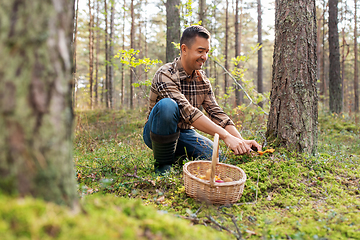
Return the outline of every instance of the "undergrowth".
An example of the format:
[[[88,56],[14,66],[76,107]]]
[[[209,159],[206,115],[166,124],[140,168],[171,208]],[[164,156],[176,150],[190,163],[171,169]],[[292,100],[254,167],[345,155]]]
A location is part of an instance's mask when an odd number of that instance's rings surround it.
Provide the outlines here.
[[[292,152],[279,148],[272,154],[245,156],[235,156],[221,143],[221,150],[226,156],[225,163],[236,165],[245,171],[247,178],[243,195],[236,204],[221,206],[216,206],[194,200],[186,195],[183,183],[181,166],[175,166],[173,171],[162,177],[156,176],[153,172],[154,161],[151,150],[147,148],[142,139],[142,130],[146,116],[144,110],[128,111],[102,111],[98,110],[77,112],[74,146],[74,159],[79,194],[85,210],[79,217],[70,217],[54,206],[49,207],[41,205],[40,210],[35,210],[33,218],[43,219],[43,225],[37,225],[35,239],[48,239],[41,236],[58,236],[58,240],[78,221],[89,219],[89,227],[84,223],[79,231],[92,231],[97,222],[103,222],[99,227],[104,231],[108,231],[105,223],[109,224],[109,234],[114,234],[122,239],[258,239],[360,239],[360,173],[359,169],[360,157],[360,128],[352,118],[322,113],[319,117],[319,131],[318,152],[314,157]],[[266,129],[266,117],[257,112],[234,111],[231,116],[245,138],[254,139],[263,144],[267,144],[264,136]],[[125,215],[133,218],[126,220],[135,224],[123,229],[117,225],[119,221],[125,221]],[[137,208],[151,212],[143,218],[136,215]],[[26,230],[23,226],[18,232],[27,232],[35,226],[25,221]],[[5,226],[0,220],[0,234],[7,229],[18,229],[10,226]],[[178,224],[195,225],[202,228],[177,228]],[[0,206],[4,205],[9,199],[0,198]],[[51,214],[59,214],[63,220],[56,220]],[[133,236],[129,238],[125,238],[124,231]],[[43,216],[46,211],[54,211],[49,215]],[[19,201],[10,203],[19,207]],[[223,232],[216,235],[213,229]],[[207,236],[203,229],[210,232]],[[29,204],[38,205],[36,201]],[[195,234],[187,236],[190,231]],[[70,236],[76,236],[74,231]]]

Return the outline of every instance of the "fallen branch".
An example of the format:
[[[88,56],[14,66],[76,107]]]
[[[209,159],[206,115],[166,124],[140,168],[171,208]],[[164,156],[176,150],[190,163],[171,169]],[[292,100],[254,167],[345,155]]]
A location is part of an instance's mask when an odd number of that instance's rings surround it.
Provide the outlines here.
[[[205,217],[209,218],[208,219],[218,227],[221,229],[222,229],[229,232],[230,233],[235,236],[237,240],[241,240],[242,238],[241,234],[240,236],[235,232],[231,230],[224,226],[223,226],[219,223],[211,216],[210,215]]]
[[[150,180],[145,178],[143,178],[137,175],[137,166],[134,166],[134,172],[133,174],[127,173],[122,176],[126,177],[130,177],[140,179],[140,181],[135,182],[137,183],[143,181],[143,182],[147,182],[153,185],[154,186],[155,186],[155,182],[154,180]]]

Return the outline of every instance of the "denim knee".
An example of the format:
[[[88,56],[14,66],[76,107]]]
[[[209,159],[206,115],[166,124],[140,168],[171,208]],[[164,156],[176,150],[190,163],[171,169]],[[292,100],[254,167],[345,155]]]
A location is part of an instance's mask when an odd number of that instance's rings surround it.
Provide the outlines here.
[[[157,104],[157,111],[161,112],[161,118],[162,124],[172,124],[174,121],[174,119],[178,119],[179,117],[179,109],[178,105],[173,99],[169,98],[162,98]]]

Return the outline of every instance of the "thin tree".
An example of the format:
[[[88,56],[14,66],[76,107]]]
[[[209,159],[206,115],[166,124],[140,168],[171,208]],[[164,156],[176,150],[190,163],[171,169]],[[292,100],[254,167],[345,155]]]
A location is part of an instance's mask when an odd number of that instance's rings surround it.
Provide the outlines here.
[[[323,5],[322,24],[322,49],[321,66],[320,85],[320,93],[321,99],[325,106],[327,95],[327,90],[326,92],[327,87],[325,73],[325,24],[326,24],[325,20],[325,16],[326,8],[327,8],[325,0],[323,0]]]
[[[212,67],[213,71],[212,76],[215,80],[214,85],[215,85],[214,92],[215,96],[218,96],[219,94],[219,80],[217,76],[217,66],[215,62],[216,61],[212,61],[213,65]],[[216,13],[217,13],[216,9],[217,1],[215,0],[213,0],[212,9],[213,10],[212,13],[214,23],[212,25],[212,32],[213,38],[215,38],[217,34],[216,21],[217,23]]]
[[[21,196],[31,195],[49,201],[70,206],[76,206],[78,201],[74,168],[72,157],[72,132],[73,118],[71,81],[72,77],[72,52],[71,45],[73,37],[74,23],[74,0],[40,1],[42,0],[24,1],[9,0],[0,2],[2,13],[0,17],[1,26],[0,37],[1,56],[0,61],[0,93],[1,99],[0,110],[1,114],[0,123],[0,191],[5,194],[17,194]],[[37,36],[36,41],[33,36]]]
[[[329,60],[330,64],[329,69],[329,106],[330,112],[338,113],[342,112],[342,102],[343,102],[341,89],[342,90],[341,82],[340,69],[340,55],[339,44],[338,21],[338,0],[329,0]]]
[[[199,14],[198,12],[199,18],[199,22],[201,22],[201,25],[207,28],[206,13],[206,0],[199,0]],[[204,65],[204,70],[206,75],[209,76],[209,61],[206,61]]]
[[[311,154],[316,153],[317,143],[317,119],[318,115],[317,102],[318,101],[316,84],[317,80],[316,73],[316,17],[315,0],[294,1],[280,0],[276,0],[275,31],[275,41],[273,59],[272,88],[270,100],[271,104],[266,135],[269,142],[273,142],[276,145],[285,147],[291,151],[305,152]]]
[[[131,13],[131,21],[130,44],[130,48],[133,49],[134,49],[135,39],[135,25],[134,8],[134,0],[131,0],[131,5],[130,9]],[[133,87],[134,73],[134,69],[132,66],[130,69],[130,97],[129,95],[130,101],[130,109],[133,109]]]
[[[79,0],[76,0],[76,4],[75,19],[74,33],[73,44],[73,79],[72,90],[73,96],[72,94],[73,108],[77,107],[76,106],[76,95],[77,81],[76,77],[77,71],[76,52],[77,46],[77,40],[78,22],[78,16],[79,4]]]
[[[261,47],[258,51],[258,60],[257,79],[257,89],[258,93],[262,93],[263,91],[263,68],[262,49],[262,19],[261,0],[257,0],[257,4],[258,20],[258,24],[257,28],[258,32],[258,43]],[[264,103],[260,102],[259,102],[259,106],[262,107]]]
[[[89,92],[90,96],[90,107],[92,110],[93,106],[93,67],[94,59],[93,61],[94,56],[93,51],[94,53],[94,45],[93,28],[94,30],[93,21],[93,15],[92,11],[91,0],[88,1],[89,9],[89,80],[90,88]]]
[[[235,58],[236,58],[241,55],[241,49],[242,25],[242,0],[236,0],[235,5],[235,51]],[[240,88],[236,83],[235,86],[235,90],[236,88],[235,95],[235,105],[238,106],[241,104],[242,97],[242,93]],[[240,12],[240,19],[239,18],[239,1],[241,1]],[[238,79],[239,83],[241,84],[241,79]],[[238,67],[242,67],[240,66],[235,66]],[[240,25],[239,22],[239,20],[240,21]]]
[[[229,9],[229,4],[228,0],[226,0],[225,18],[225,43],[224,50],[225,62],[224,66],[227,70],[228,68],[228,47],[229,29],[228,24],[229,20],[229,16],[228,11],[229,13],[228,7]],[[227,94],[228,82],[228,74],[224,74],[224,93]]]
[[[109,51],[109,56],[108,54],[109,60],[109,78],[108,93],[109,91],[108,97],[108,101],[109,101],[108,105],[111,110],[113,107],[113,95],[114,75],[113,59],[114,53],[114,13],[115,15],[114,6],[115,2],[113,1],[111,1],[111,5],[110,10],[111,14],[110,19],[110,26]]]
[[[120,99],[122,107],[124,105],[125,87],[125,72],[124,70],[125,64],[121,63],[121,99]],[[126,0],[124,0],[123,5],[123,21],[122,30],[122,50],[125,50],[125,31],[126,7]]]
[[[357,0],[354,0],[354,5],[355,9],[354,20],[355,21],[354,26],[354,52],[355,56],[354,65],[354,110],[357,114],[359,111],[359,102],[358,83],[358,67],[357,62],[358,64],[357,53]]]
[[[346,37],[345,32],[345,22],[344,24],[345,18],[344,16],[347,12],[347,1],[345,0],[344,6],[345,6],[341,14],[341,22],[343,23],[342,32],[342,45],[341,64],[341,87],[342,87],[341,91],[342,95],[343,103],[342,109],[345,110],[346,103],[345,92],[345,61],[349,53],[349,48],[345,38]],[[347,51],[345,54],[345,50],[347,47]]]
[[[177,43],[179,42],[180,36],[180,0],[167,0],[165,5],[166,7],[166,58],[166,62],[172,62],[175,58],[179,56],[179,50],[175,48],[175,47],[172,42]]]
[[[322,28],[322,23],[323,15],[321,15],[317,20],[317,76],[320,77],[320,81],[319,82],[318,87],[320,90],[320,94],[321,96],[322,72],[321,73],[322,66],[322,36],[321,32]]]
[[[108,44],[109,40],[108,31],[108,15],[107,0],[104,1],[104,6],[105,24],[105,84],[103,85],[103,89],[104,97],[106,108],[109,108],[109,85],[109,48]]]
[[[95,47],[96,51],[95,56],[95,79],[94,86],[95,100],[94,98],[95,107],[98,107],[98,93],[99,75],[99,62],[100,44],[100,21],[99,17],[100,13],[100,5],[98,0],[96,0],[96,42]]]

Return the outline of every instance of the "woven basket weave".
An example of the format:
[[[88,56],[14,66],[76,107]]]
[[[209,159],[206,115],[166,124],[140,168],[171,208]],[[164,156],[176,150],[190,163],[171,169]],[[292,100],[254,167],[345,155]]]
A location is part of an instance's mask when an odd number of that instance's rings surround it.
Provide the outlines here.
[[[201,201],[205,201],[212,204],[231,204],[237,202],[240,198],[243,192],[246,179],[246,173],[240,168],[232,165],[220,163],[218,162],[219,140],[219,135],[215,133],[212,161],[194,161],[186,163],[183,167],[183,176],[186,194],[195,199]],[[209,168],[212,168],[210,181],[200,179],[193,174],[195,171],[199,174],[204,175]],[[234,181],[230,182],[220,183],[214,182],[215,174],[223,179],[227,177],[231,177]]]

